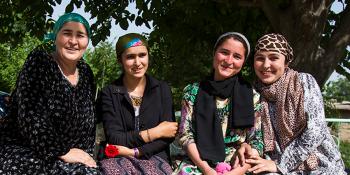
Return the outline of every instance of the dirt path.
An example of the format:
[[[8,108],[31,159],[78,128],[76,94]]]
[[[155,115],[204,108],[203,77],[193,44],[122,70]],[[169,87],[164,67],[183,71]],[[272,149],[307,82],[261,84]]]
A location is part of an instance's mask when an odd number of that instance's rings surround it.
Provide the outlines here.
[[[339,135],[341,140],[344,141],[350,142],[350,124],[348,123],[344,123],[340,125],[339,131]]]

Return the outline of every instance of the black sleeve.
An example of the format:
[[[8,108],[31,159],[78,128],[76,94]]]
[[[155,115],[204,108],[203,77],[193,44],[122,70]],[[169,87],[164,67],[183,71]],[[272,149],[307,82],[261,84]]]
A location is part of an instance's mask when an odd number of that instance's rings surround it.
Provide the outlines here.
[[[113,95],[120,95],[118,94],[113,94],[111,86],[110,86],[102,90],[100,100],[99,110],[102,114],[102,119],[107,142],[111,144],[122,145],[131,148],[139,146],[145,143],[137,131],[125,131],[124,121],[120,111],[121,106],[120,104],[121,102],[117,100],[113,100]]]
[[[45,157],[55,157],[63,155],[69,151],[69,147],[62,143],[60,134],[56,132],[53,124],[50,119],[51,115],[48,103],[47,104],[48,99],[47,95],[52,92],[48,85],[50,80],[48,76],[48,62],[44,60],[48,58],[33,53],[29,55],[27,60],[24,65],[22,70],[19,75],[17,82],[16,92],[14,94],[18,108],[17,115],[18,128],[21,128],[19,132],[24,139],[28,141],[28,146],[39,154]]]
[[[161,105],[163,109],[161,121],[175,121],[175,116],[173,107],[172,96],[170,88],[167,84],[162,82],[161,89]],[[142,146],[138,148],[146,158],[150,158],[151,156],[167,149],[174,139],[175,138],[170,138],[166,139],[159,139],[149,143],[145,144]]]

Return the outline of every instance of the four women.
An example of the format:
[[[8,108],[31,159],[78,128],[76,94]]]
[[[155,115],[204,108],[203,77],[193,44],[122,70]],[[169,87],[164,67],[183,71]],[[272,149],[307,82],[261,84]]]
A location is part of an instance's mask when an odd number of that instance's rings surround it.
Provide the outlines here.
[[[178,141],[187,154],[179,160],[174,174],[243,174],[249,171],[254,173],[289,174],[345,174],[344,165],[339,152],[326,126],[321,92],[315,80],[311,75],[294,71],[287,67],[293,59],[293,51],[285,38],[278,34],[268,34],[259,39],[255,47],[254,68],[258,79],[254,86],[261,96],[242,77],[240,72],[250,52],[250,44],[244,35],[234,32],[229,32],[220,36],[215,44],[213,54],[213,72],[206,80],[186,86],[184,92]],[[80,14],[68,13],[59,18],[54,27],[50,50],[41,47],[30,53],[18,77],[16,87],[11,97],[10,113],[0,125],[0,174],[100,174],[92,155],[95,138],[95,116],[94,97],[95,91],[92,72],[89,67],[81,58],[87,47],[91,34],[88,22]],[[174,118],[174,114],[170,87],[164,82],[149,76],[146,72],[149,65],[149,49],[146,39],[138,34],[130,33],[120,37],[116,45],[117,61],[122,65],[123,74],[110,85],[102,90],[100,105],[107,143],[118,149],[118,156],[100,161],[104,174],[171,174],[169,151],[169,144],[173,141],[178,129]]]

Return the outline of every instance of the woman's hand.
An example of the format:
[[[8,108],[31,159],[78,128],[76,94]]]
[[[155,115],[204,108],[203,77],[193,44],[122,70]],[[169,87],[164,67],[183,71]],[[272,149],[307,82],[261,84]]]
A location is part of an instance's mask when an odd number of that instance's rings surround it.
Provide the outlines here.
[[[155,138],[157,139],[160,138],[170,138],[175,137],[178,128],[178,124],[179,123],[175,122],[164,121],[162,122],[154,128],[153,127],[150,131],[150,135],[152,139],[152,140],[156,140],[152,138],[156,137]]]
[[[97,166],[95,161],[89,154],[82,150],[77,148],[73,148],[69,150],[69,152],[64,155],[59,157],[59,158],[65,162],[70,163],[81,163],[88,167],[91,167],[96,168]]]
[[[258,156],[253,156],[246,160],[246,164],[247,163],[254,165],[252,168],[248,169],[249,172],[254,172],[252,173],[257,174],[263,172],[271,172],[273,173],[278,172],[277,166],[276,166],[275,162],[271,160],[267,160],[262,158]]]
[[[237,153],[239,160],[239,161],[242,167],[245,163],[245,157],[249,157],[253,155],[253,150],[250,145],[246,143],[242,143],[240,147],[237,152],[238,154]],[[235,163],[236,165],[236,162]]]
[[[201,170],[204,175],[217,175],[217,173],[214,169],[210,167],[208,163],[206,161],[202,161],[202,163],[198,166],[200,170]]]
[[[217,175],[217,172],[213,169],[209,167],[209,168],[201,172],[205,175]]]

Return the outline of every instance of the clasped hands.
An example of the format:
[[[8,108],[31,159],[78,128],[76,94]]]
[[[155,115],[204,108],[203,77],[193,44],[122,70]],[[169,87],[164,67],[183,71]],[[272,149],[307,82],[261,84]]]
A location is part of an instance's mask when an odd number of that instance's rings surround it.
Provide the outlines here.
[[[252,149],[250,145],[246,143],[243,143],[239,149],[238,148],[236,159],[235,159],[233,168],[234,168],[240,165],[242,166],[246,163],[250,164],[252,167],[248,169],[248,171],[253,173],[256,174],[263,172],[278,172],[278,170],[275,162],[271,160],[264,159],[260,157],[257,150],[253,149]]]

